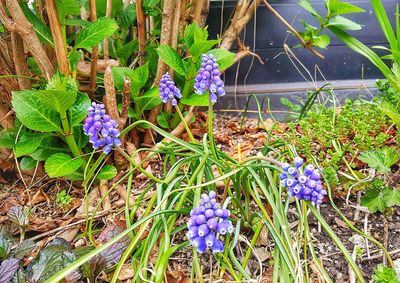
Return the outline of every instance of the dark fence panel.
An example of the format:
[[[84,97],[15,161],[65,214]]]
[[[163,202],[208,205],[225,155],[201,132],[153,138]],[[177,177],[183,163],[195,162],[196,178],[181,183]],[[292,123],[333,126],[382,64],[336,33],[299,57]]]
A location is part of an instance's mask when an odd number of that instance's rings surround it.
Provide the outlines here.
[[[264,60],[264,65],[251,58],[244,59],[240,64],[239,72],[235,67],[230,69],[226,74],[226,84],[234,85],[236,76],[238,85],[247,84],[280,83],[304,81],[284,52],[283,45],[285,43],[291,46],[298,45],[298,40],[286,32],[286,28],[263,5],[258,8],[255,18],[251,21],[242,34],[246,45],[255,48],[255,52]],[[320,68],[327,80],[344,80],[381,78],[381,74],[368,60],[354,52],[329,33],[333,44],[326,49],[319,50],[327,59],[319,60],[307,50],[300,48],[292,49],[301,62],[314,74],[316,64]],[[365,13],[346,15],[350,19],[363,25],[363,30],[350,32],[368,46],[381,45],[386,45],[385,38],[372,11],[370,0],[350,1],[350,2],[366,9]],[[214,38],[218,36],[227,24],[237,1],[213,1],[211,5],[208,23],[210,35]],[[297,0],[272,0],[270,4],[289,22],[293,22],[293,26],[298,30],[302,30],[302,25],[298,19],[303,19],[310,23],[317,25],[316,20],[297,4]],[[394,20],[396,0],[382,0],[390,17]],[[324,5],[322,0],[311,0],[318,12],[324,13]],[[221,16],[223,20],[221,29]],[[233,50],[238,49],[234,45]]]

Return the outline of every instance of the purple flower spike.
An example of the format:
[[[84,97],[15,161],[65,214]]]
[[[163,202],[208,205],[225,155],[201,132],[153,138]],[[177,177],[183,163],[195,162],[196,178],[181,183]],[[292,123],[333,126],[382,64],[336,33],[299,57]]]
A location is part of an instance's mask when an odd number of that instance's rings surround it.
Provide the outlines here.
[[[89,137],[89,142],[93,144],[93,148],[103,148],[103,152],[107,154],[111,152],[111,146],[120,146],[122,143],[118,136],[121,134],[117,128],[118,125],[116,121],[112,120],[108,114],[107,116],[104,104],[99,104],[92,102],[91,106],[87,109],[88,115],[83,126],[84,133]]]
[[[195,82],[194,87],[196,94],[202,95],[208,90],[210,93],[210,98],[209,96],[211,102],[216,103],[218,98],[225,95],[224,83],[220,77],[221,74],[219,70],[218,71],[219,66],[216,60],[212,54],[206,55],[208,54],[202,54],[202,64],[200,69],[198,73],[195,78]]]
[[[177,105],[177,97],[179,100],[182,96],[180,90],[175,85],[175,83],[167,72],[162,77],[159,85],[160,97],[163,102],[164,103],[171,102],[172,105],[175,106]]]
[[[324,196],[328,193],[323,189],[322,185],[320,173],[312,164],[307,165],[303,167],[304,163],[302,158],[296,157],[294,161],[293,167],[286,163],[281,166],[284,172],[280,176],[280,183],[282,187],[287,187],[289,195],[312,202],[312,204],[317,206],[321,204]],[[286,178],[282,177],[286,176]]]
[[[215,192],[212,191],[208,194],[202,194],[199,206],[193,209],[190,214],[191,216],[187,224],[188,228],[187,236],[192,245],[197,248],[197,251],[201,253],[205,251],[209,246],[213,253],[221,252],[225,249],[223,243],[217,239],[217,234],[225,235],[224,234],[233,232],[233,226],[230,220],[227,219],[230,215],[229,209],[221,208],[219,203],[217,203]]]

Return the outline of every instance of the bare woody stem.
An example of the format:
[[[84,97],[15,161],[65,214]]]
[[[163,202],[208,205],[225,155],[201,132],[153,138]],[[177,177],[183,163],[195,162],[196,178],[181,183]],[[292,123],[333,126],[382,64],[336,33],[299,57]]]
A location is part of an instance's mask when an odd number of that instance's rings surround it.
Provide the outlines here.
[[[18,75],[18,82],[20,89],[30,89],[32,85],[30,80],[31,79],[25,78],[30,76],[31,74],[27,65],[26,60],[27,57],[25,53],[24,54],[24,49],[23,42],[20,36],[15,32],[11,32],[12,51],[14,62],[16,74]]]
[[[146,33],[146,28],[145,21],[146,19],[143,11],[142,4],[142,0],[136,0],[136,6],[137,20],[138,34],[139,50],[139,54],[140,62],[139,60],[140,65],[143,65],[145,61],[145,53]]]
[[[109,39],[107,38],[105,38],[103,44],[104,46],[103,51],[104,55],[104,59],[107,60],[109,59]],[[106,5],[106,17],[111,17],[112,15],[112,0],[107,0]]]
[[[12,32],[16,32],[22,39],[35,59],[42,73],[46,80],[50,80],[54,73],[55,69],[52,63],[46,53],[31,25],[25,16],[21,9],[17,0],[0,0],[0,21],[2,22],[6,29]],[[7,15],[5,7],[7,7],[10,14],[11,18]]]
[[[59,69],[62,74],[67,75],[69,74],[69,64],[67,56],[66,48],[66,44],[64,42],[63,36],[55,4],[54,0],[45,0],[46,8],[49,20],[50,28],[52,36],[54,43],[54,49],[56,56]]]
[[[90,81],[90,82],[89,86],[91,94],[94,95],[96,89],[97,71],[98,50],[98,46],[97,45],[92,48],[91,66]],[[93,22],[97,20],[96,5],[96,0],[89,0],[90,10],[89,19]]]

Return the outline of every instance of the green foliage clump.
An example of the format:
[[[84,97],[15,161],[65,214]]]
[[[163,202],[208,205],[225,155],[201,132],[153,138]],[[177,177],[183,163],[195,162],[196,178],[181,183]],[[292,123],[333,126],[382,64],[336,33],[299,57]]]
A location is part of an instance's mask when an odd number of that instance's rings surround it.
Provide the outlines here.
[[[375,270],[374,274],[372,277],[373,281],[377,283],[399,283],[400,281],[398,277],[397,276],[396,271],[392,268],[390,268],[382,264],[379,264]]]
[[[72,198],[70,194],[68,194],[66,190],[62,190],[56,194],[56,201],[57,205],[62,206],[67,206],[72,202]]]
[[[285,135],[285,140],[292,143],[306,155],[316,157],[323,167],[327,167],[331,165],[335,168],[339,167],[341,163],[343,153],[339,153],[334,149],[333,141],[339,141],[349,154],[352,159],[358,156],[359,151],[363,151],[372,148],[381,147],[390,136],[381,130],[389,125],[388,118],[373,104],[361,101],[347,100],[339,110],[332,107],[314,106],[312,110],[308,112],[306,117],[300,121],[290,122],[288,125],[288,131]]]

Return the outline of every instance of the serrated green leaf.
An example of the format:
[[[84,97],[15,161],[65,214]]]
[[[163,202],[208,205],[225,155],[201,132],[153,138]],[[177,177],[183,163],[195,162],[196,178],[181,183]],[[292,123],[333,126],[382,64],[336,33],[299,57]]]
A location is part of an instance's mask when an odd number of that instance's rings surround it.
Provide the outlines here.
[[[379,189],[369,189],[369,191],[368,189],[363,197],[362,195],[361,202],[361,206],[367,207],[368,209],[371,213],[375,213],[377,211],[383,212],[387,208],[383,199],[383,195],[380,191]]]
[[[187,25],[185,28],[184,35],[184,39],[186,46],[188,49],[193,45],[194,41],[194,30],[197,28],[199,28],[197,24],[195,23],[194,23]]]
[[[193,36],[194,38],[194,43],[198,42],[205,41],[208,39],[208,32],[207,27],[201,28],[197,25],[195,29],[194,30]]]
[[[345,30],[359,30],[363,27],[361,25],[344,17],[338,15],[329,20],[329,22],[326,26],[326,27],[330,27],[333,26],[340,29]]]
[[[74,47],[75,49],[82,48],[86,50],[90,52],[92,47],[98,44],[102,41],[107,37],[111,36],[118,28],[118,26],[114,19],[110,18],[100,18],[83,29],[79,32],[78,32]]]
[[[39,147],[44,136],[44,134],[38,133],[24,132],[26,133],[22,134],[17,143],[15,144],[14,149],[15,155],[17,158],[22,156],[31,154],[32,153]]]
[[[133,40],[128,43],[122,46],[118,49],[117,48],[116,54],[117,58],[121,61],[121,65],[126,65],[127,62],[129,57],[136,51],[138,50],[138,42],[137,40]]]
[[[77,92],[72,92],[56,90],[40,90],[36,92],[36,96],[45,107],[56,110],[59,114],[65,113],[67,109],[68,109],[73,105],[75,101],[77,96]]]
[[[29,170],[30,170],[36,167],[37,163],[38,162],[31,157],[29,156],[25,156],[21,159],[20,163],[20,167],[22,171]]]
[[[328,6],[329,11],[331,16],[345,14],[352,13],[356,13],[365,12],[365,10],[359,7],[354,5],[347,2],[341,2],[337,0],[330,0]]]
[[[167,45],[161,45],[157,48],[157,52],[161,60],[163,61],[169,66],[176,72],[182,75],[185,75],[186,71],[183,62],[182,58],[179,55],[173,48]]]
[[[206,53],[208,54],[212,54],[215,58],[216,59],[219,66],[219,70],[222,71],[226,70],[228,68],[234,64],[234,62],[235,54],[227,50],[218,48],[217,49],[213,49]]]
[[[193,94],[187,98],[181,100],[180,102],[185,105],[194,106],[208,106],[209,104],[209,97],[208,93],[202,94],[204,95],[199,95],[195,93]]]
[[[130,4],[118,15],[117,20],[118,25],[123,29],[127,30],[131,25],[133,25],[136,19],[136,5],[132,4]]]
[[[369,167],[375,169],[379,172],[382,173],[386,173],[390,172],[390,170],[391,166],[395,164],[399,159],[399,155],[397,151],[395,149],[387,147],[383,147],[375,150],[371,150],[363,152],[362,152],[358,158],[365,163],[367,163]]]
[[[56,0],[55,2],[60,21],[63,23],[66,16],[70,15],[75,16],[79,16],[80,14],[80,7],[76,0]]]
[[[309,0],[300,0],[298,4],[312,15],[315,17],[320,18],[322,17],[318,14],[318,13],[312,6]]]
[[[189,51],[193,58],[198,58],[203,54],[209,51],[212,47],[220,42],[220,40],[208,40],[204,41],[200,41],[196,42],[190,47]]]
[[[138,96],[140,91],[145,85],[148,79],[149,75],[149,65],[147,61],[146,63],[139,67],[133,70],[133,71],[130,77],[131,83],[131,95],[134,97]]]
[[[76,99],[74,103],[70,109],[68,110],[68,114],[71,127],[76,125],[86,118],[87,114],[87,110],[89,106],[90,108],[91,101],[87,94],[79,92],[78,91]]]
[[[79,51],[73,50],[68,54],[68,59],[70,66],[71,70],[75,70],[77,69],[77,65],[81,59],[81,53]]]
[[[27,90],[21,91],[14,91],[12,94],[12,104],[17,117],[27,128],[38,131],[49,132],[62,131],[60,124],[60,118],[58,113],[52,109],[48,108],[43,105],[37,97],[35,91]]]
[[[379,104],[379,109],[393,121],[396,125],[400,126],[400,115],[399,111],[396,107],[389,103],[385,101],[381,101]]]
[[[387,207],[398,206],[400,206],[400,190],[394,188],[390,188],[388,187],[383,190],[383,199]]]
[[[89,25],[91,24],[89,23],[91,22],[87,21],[77,18],[66,18],[65,21],[65,25],[70,26],[74,26],[85,27]]]
[[[45,170],[48,175],[52,178],[64,176],[68,175],[72,173],[78,169],[81,165],[83,161],[80,157],[72,159],[68,154],[60,153],[56,153],[51,156],[46,160],[45,165]]]
[[[0,131],[0,148],[13,148],[14,144],[15,144],[16,134],[14,131],[6,130],[2,130],[4,131]]]
[[[98,179],[101,180],[109,180],[115,177],[117,174],[118,173],[116,168],[114,166],[110,165],[106,165],[100,170],[97,176]]]
[[[124,89],[123,88],[124,78],[127,77],[131,78],[134,70],[128,67],[113,67],[112,70],[115,88],[120,91]]]

